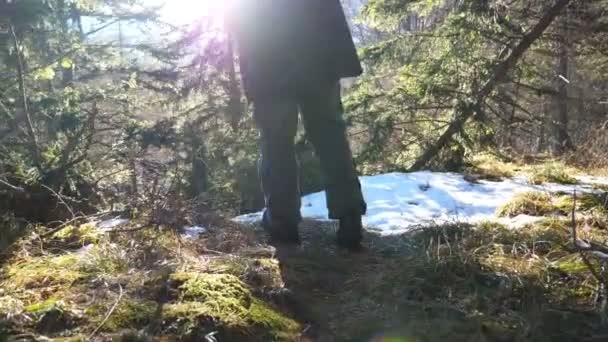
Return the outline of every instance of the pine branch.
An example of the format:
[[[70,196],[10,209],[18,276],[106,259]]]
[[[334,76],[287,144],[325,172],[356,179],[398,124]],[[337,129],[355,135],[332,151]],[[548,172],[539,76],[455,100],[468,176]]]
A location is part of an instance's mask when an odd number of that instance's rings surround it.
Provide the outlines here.
[[[476,113],[480,113],[486,98],[493,92],[498,85],[506,80],[508,76],[508,72],[513,68],[531,47],[542,35],[562,11],[570,2],[570,0],[556,0],[545,12],[534,28],[525,35],[518,44],[508,55],[504,60],[496,65],[489,78],[476,94],[474,94],[472,100],[462,100],[456,108],[454,118],[451,124],[435,143],[431,144],[409,169],[412,170],[418,170],[423,168],[436,156],[438,152],[452,140],[453,136],[461,132],[467,121],[473,117]]]

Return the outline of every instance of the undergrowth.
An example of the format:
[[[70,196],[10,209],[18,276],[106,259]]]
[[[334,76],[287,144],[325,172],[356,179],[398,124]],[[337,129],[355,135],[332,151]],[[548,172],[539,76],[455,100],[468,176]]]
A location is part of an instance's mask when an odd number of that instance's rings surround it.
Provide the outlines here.
[[[597,303],[600,284],[588,267],[602,271],[600,262],[591,255],[588,264],[573,246],[570,231],[571,219],[564,215],[556,215],[516,230],[491,222],[472,225],[459,224],[421,228],[406,234],[392,236],[366,235],[367,253],[352,255],[335,249],[333,239],[334,223],[307,221],[302,224],[303,247],[268,246],[259,230],[220,220],[207,224],[209,232],[197,239],[182,239],[177,231],[150,227],[126,234],[103,234],[82,249],[71,245],[72,234],[60,234],[46,240],[24,239],[3,268],[0,283],[0,330],[3,334],[78,340],[145,340],[149,339],[239,341],[375,341],[379,340],[412,341],[539,341],[592,339],[608,332],[600,316],[601,305]],[[593,223],[585,213],[596,210],[599,198],[581,198],[577,207],[579,238],[602,244],[606,239],[605,227]],[[549,197],[552,208],[542,212],[568,206],[567,198]],[[48,245],[57,246],[63,237],[68,249],[48,251]],[[525,199],[535,204],[548,197],[536,194]],[[605,212],[596,211],[596,217],[605,219]]]
[[[301,333],[302,325],[290,317],[289,311],[277,309],[273,303],[260,298],[267,290],[283,284],[274,281],[281,278],[277,262],[259,255],[273,252],[261,252],[258,244],[245,244],[244,236],[253,237],[244,229],[230,228],[230,222],[223,220],[223,245],[210,246],[207,240],[216,241],[208,236],[193,240],[182,239],[177,231],[147,227],[128,233],[112,234],[98,230],[92,225],[68,226],[45,239],[33,235],[19,242],[20,247],[4,265],[0,280],[0,336],[9,335],[43,336],[54,338],[72,337],[76,340],[107,339],[121,339],[125,336],[162,336],[174,339],[203,340],[210,335],[221,341],[253,341],[292,340]],[[220,252],[229,248],[231,253]],[[242,254],[236,253],[237,245]]]

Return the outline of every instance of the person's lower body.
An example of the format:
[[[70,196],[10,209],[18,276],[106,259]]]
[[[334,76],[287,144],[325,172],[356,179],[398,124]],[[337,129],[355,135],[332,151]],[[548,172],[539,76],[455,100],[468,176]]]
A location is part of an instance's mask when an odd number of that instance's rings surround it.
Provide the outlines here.
[[[262,225],[270,234],[272,239],[284,242],[299,242],[298,224],[301,220],[300,207],[301,192],[299,187],[298,166],[294,144],[298,121],[298,113],[301,112],[307,136],[319,156],[326,185],[327,205],[330,219],[341,220],[336,240],[340,246],[352,249],[359,247],[362,239],[362,231],[361,216],[365,214],[366,208],[351,151],[347,138],[345,124],[342,118],[342,107],[339,82],[316,83],[315,85],[254,99],[254,117],[261,134],[259,172],[265,199],[265,208]]]

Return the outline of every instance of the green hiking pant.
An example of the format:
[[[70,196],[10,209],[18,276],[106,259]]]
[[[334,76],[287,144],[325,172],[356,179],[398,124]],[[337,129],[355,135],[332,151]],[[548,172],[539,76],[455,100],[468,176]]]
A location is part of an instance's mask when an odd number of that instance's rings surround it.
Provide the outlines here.
[[[343,110],[340,95],[340,83],[336,82],[317,82],[312,86],[301,87],[277,92],[271,96],[254,99],[254,117],[260,133],[260,142],[261,156],[259,164],[259,172],[266,204],[265,215],[266,219],[281,224],[296,224],[301,220],[300,207],[301,206],[297,158],[295,152],[294,140],[297,132],[298,120],[298,113],[301,113],[308,140],[312,143],[320,160],[326,186],[327,204],[330,219],[339,219],[347,215],[365,215],[366,208],[349,144],[347,140],[345,123],[342,117]]]

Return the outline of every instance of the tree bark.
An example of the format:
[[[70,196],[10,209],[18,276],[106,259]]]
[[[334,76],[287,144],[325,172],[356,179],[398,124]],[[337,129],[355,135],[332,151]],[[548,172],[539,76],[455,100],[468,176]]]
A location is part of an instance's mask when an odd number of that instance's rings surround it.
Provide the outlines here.
[[[206,147],[203,139],[196,130],[192,130],[191,134],[192,142],[192,149],[191,153],[192,161],[191,180],[190,178],[191,188],[191,197],[197,197],[208,191],[208,171],[206,161]]]
[[[24,112],[27,132],[26,130],[28,138],[33,161],[38,170],[42,172],[42,160],[37,137],[34,128],[29,109],[27,90],[25,83],[25,69],[20,44],[16,33],[13,24],[9,23],[9,28],[16,55],[17,65],[18,89],[19,87],[21,106]]]
[[[430,145],[414,163],[409,170],[418,170],[423,168],[436,156],[438,152],[452,140],[453,136],[461,131],[467,121],[477,113],[481,113],[485,100],[494,90],[498,84],[503,82],[507,77],[509,72],[530,48],[542,35],[566,6],[570,3],[570,0],[555,0],[552,5],[545,10],[544,14],[536,25],[522,39],[519,43],[508,55],[504,60],[496,65],[490,77],[475,95],[474,93],[471,99],[462,100],[455,109],[454,119],[443,134],[439,138],[436,142]]]
[[[570,138],[568,133],[569,111],[568,95],[569,75],[568,31],[568,21],[566,16],[561,24],[559,37],[557,43],[557,73],[556,77],[557,87],[557,96],[554,102],[556,106],[552,112],[551,131],[552,132],[550,149],[553,156],[562,156],[571,146]]]

